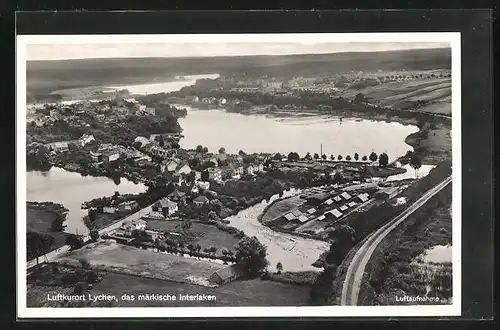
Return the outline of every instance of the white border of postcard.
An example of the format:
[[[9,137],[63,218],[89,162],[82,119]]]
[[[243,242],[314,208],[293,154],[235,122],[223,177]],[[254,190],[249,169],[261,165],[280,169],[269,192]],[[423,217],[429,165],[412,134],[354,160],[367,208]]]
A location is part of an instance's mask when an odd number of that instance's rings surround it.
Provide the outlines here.
[[[17,156],[17,226],[17,314],[19,318],[87,318],[168,317],[172,318],[215,317],[394,317],[417,316],[461,316],[461,277],[462,273],[461,258],[461,82],[461,38],[459,32],[442,33],[426,32],[422,33],[346,33],[328,34],[324,33],[282,34],[229,34],[209,35],[205,34],[187,35],[23,35],[16,37],[16,64],[17,86],[16,90],[17,104],[16,110]],[[452,203],[452,243],[453,301],[451,305],[397,306],[315,306],[293,307],[142,307],[124,308],[120,307],[82,308],[27,308],[26,303],[26,191],[26,52],[27,44],[70,44],[101,43],[111,44],[136,43],[170,43],[202,42],[207,43],[230,42],[307,42],[320,42],[449,42],[452,50],[452,155],[453,174]]]

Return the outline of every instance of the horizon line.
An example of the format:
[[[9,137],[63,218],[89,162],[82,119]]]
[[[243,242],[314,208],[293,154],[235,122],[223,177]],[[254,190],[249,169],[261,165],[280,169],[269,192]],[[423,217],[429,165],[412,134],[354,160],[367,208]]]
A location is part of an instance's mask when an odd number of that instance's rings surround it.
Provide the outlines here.
[[[258,54],[236,55],[216,55],[194,56],[152,56],[148,57],[142,56],[135,56],[119,57],[113,56],[91,57],[71,58],[49,59],[26,60],[26,62],[40,62],[63,61],[85,60],[108,59],[182,59],[205,58],[215,58],[238,57],[269,57],[273,56],[277,57],[294,56],[323,55],[343,54],[370,53],[394,52],[409,51],[434,50],[439,49],[447,49],[451,50],[451,46],[438,46],[430,48],[406,48],[398,49],[376,50],[341,51],[343,50],[329,52],[307,53],[272,54]]]

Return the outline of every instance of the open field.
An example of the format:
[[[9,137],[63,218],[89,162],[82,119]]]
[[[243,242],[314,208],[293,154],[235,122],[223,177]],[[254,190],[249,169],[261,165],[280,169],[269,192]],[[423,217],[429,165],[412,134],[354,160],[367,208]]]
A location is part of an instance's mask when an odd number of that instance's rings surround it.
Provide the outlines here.
[[[229,250],[234,250],[235,245],[238,243],[239,239],[233,234],[222,231],[215,226],[198,222],[191,222],[191,227],[184,232],[182,229],[181,225],[183,221],[173,220],[147,220],[147,229],[173,232],[183,232],[183,237],[187,238],[185,243],[199,244],[203,250],[205,248],[209,248],[214,246],[220,251],[224,249]]]
[[[451,159],[452,147],[451,129],[443,124],[436,124],[431,128],[429,124],[422,130],[408,136],[405,140],[405,142],[415,148],[416,152],[422,154],[420,155],[423,164],[437,164],[446,159]]]
[[[61,307],[61,303],[57,301],[48,301],[46,296],[54,294],[55,295],[59,293],[69,295],[74,291],[72,287],[46,285],[32,284],[28,283],[26,290],[26,299],[27,307]]]
[[[114,213],[96,213],[95,220],[92,224],[93,224],[94,228],[101,229],[106,227],[119,220],[120,219],[124,218],[131,213],[127,212],[116,212]],[[87,218],[88,216],[84,217]]]
[[[80,259],[85,259],[89,261],[92,266],[97,268],[120,273],[144,276],[166,280],[181,282],[189,281],[188,277],[193,276],[199,278],[207,278],[215,271],[225,266],[202,260],[186,258],[179,256],[164,254],[119,244],[111,240],[106,240],[89,244],[78,250],[66,252],[59,257],[55,262],[77,265]]]
[[[358,93],[362,93],[367,97],[373,99],[373,103],[383,106],[398,109],[402,109],[410,105],[414,102],[421,101],[429,102],[418,109],[420,111],[430,112],[438,114],[451,115],[451,78],[434,78],[432,79],[425,79],[402,81],[383,83],[376,86],[372,86],[361,89],[347,90],[342,93],[342,97],[353,97]]]
[[[297,306],[306,305],[309,297],[310,287],[266,281],[258,279],[246,280],[240,280],[215,288],[210,288],[184,283],[178,283],[107,272],[102,279],[88,292],[94,295],[103,294],[108,294],[117,296],[117,302],[110,306],[115,307],[189,307],[198,306],[202,307],[219,306]],[[71,294],[72,287],[42,285],[38,284],[28,284],[27,295],[27,305],[31,307],[53,307],[60,306],[58,302],[47,301],[47,294],[55,294],[60,293]],[[179,301],[179,294],[194,294],[216,295],[216,301]],[[138,300],[138,296],[145,294],[176,295],[177,301],[156,301]],[[123,294],[133,295],[137,298],[133,301],[120,299]],[[89,304],[90,307],[110,307],[105,302]]]
[[[51,231],[52,222],[57,216],[52,212],[47,211],[41,208],[31,206],[27,205],[26,213],[27,221],[27,231],[42,233],[48,234],[54,238],[54,243],[51,248],[56,249],[65,245],[66,245],[66,238],[68,235],[67,233],[60,231]]]

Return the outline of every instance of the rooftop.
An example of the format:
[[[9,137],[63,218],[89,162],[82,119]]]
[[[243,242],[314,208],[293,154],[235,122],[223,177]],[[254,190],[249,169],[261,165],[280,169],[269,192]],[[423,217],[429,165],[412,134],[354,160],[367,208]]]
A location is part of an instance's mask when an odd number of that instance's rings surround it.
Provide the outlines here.
[[[153,204],[153,207],[166,208],[173,208],[177,206],[177,205],[175,202],[171,201],[167,198],[162,198],[164,199],[159,200]]]
[[[342,213],[336,209],[334,209],[328,212],[338,218],[342,216]]]
[[[311,208],[307,210],[307,213],[309,214],[313,214],[318,211],[314,208]]]

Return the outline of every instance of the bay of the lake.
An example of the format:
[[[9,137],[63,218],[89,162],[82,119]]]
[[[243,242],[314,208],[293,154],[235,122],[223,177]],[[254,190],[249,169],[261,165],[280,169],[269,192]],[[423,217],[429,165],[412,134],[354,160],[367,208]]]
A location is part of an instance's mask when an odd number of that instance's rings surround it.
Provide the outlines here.
[[[119,185],[116,185],[112,179],[105,177],[82,176],[81,174],[67,171],[61,168],[53,167],[48,171],[44,172],[40,171],[30,171],[26,173],[27,189],[26,201],[36,201],[40,202],[49,201],[61,204],[69,210],[65,224],[66,226],[66,232],[82,234],[87,234],[88,230],[85,225],[82,219],[88,212],[81,209],[81,204],[95,198],[112,196],[117,191],[121,194],[137,194],[145,191],[146,187],[142,184],[135,184],[127,179],[121,178]]]

